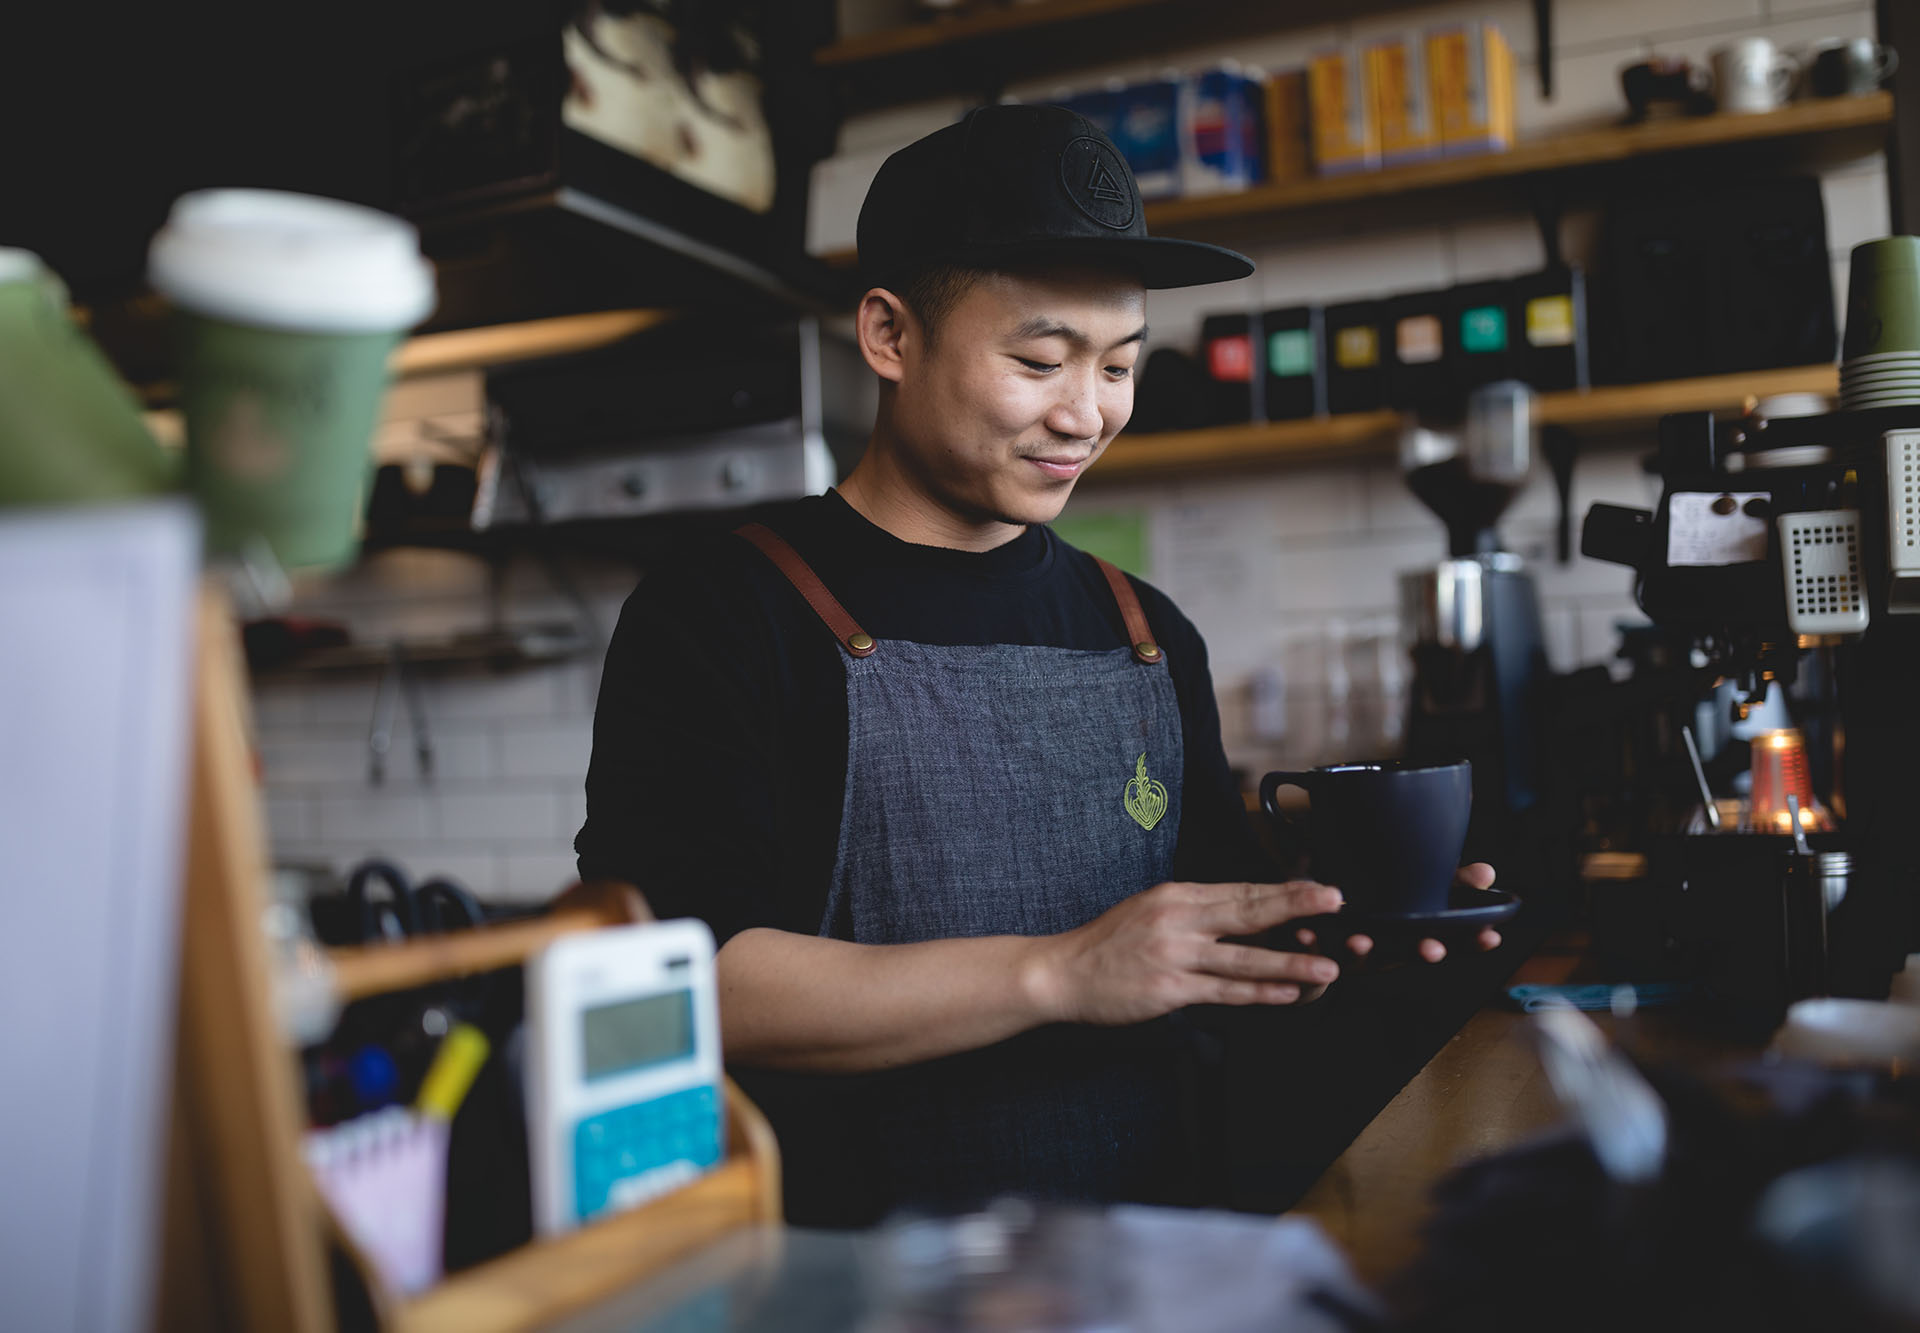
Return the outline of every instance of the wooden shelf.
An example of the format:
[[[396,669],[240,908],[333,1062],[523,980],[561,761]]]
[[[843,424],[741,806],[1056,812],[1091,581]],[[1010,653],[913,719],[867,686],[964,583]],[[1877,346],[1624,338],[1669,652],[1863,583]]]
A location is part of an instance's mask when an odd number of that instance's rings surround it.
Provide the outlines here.
[[[1571,173],[1686,152],[1854,135],[1891,125],[1893,110],[1892,94],[1879,91],[1865,95],[1798,102],[1776,111],[1743,115],[1722,114],[1613,127],[1522,141],[1509,151],[1443,159],[1392,168],[1262,186],[1243,191],[1150,202],[1144,211],[1150,232],[1174,236],[1226,224],[1244,224],[1336,205],[1399,198],[1408,194],[1513,181],[1529,176]],[[834,267],[850,267],[857,261],[853,251],[836,251],[820,257]]]
[[[396,380],[475,370],[518,361],[585,351],[614,343],[673,317],[673,310],[618,309],[415,335],[400,342],[389,359],[389,369]],[[172,407],[178,403],[178,384],[171,380],[150,380],[133,385],[134,392],[148,410]],[[90,312],[77,311],[76,320],[85,328]],[[164,318],[164,310],[153,317]]]
[[[1790,393],[1817,393],[1836,397],[1839,390],[1837,365],[1822,365],[1756,370],[1715,376],[1633,385],[1607,386],[1584,391],[1564,391],[1542,394],[1539,403],[1542,424],[1591,429],[1646,426],[1669,413],[1699,411],[1731,414],[1743,411],[1745,398]]]
[[[1253,467],[1289,462],[1307,462],[1330,458],[1371,456],[1390,446],[1400,418],[1396,412],[1384,410],[1301,420],[1225,426],[1197,430],[1120,436],[1109,446],[1104,456],[1084,475],[1091,482],[1151,473]]]
[[[1199,430],[1118,437],[1085,477],[1093,483],[1151,475],[1254,469],[1330,459],[1383,457],[1394,450],[1399,413],[1386,410],[1302,420],[1227,426]],[[1688,411],[1740,412],[1747,397],[1796,392],[1838,393],[1837,367],[1817,365],[1644,384],[1544,393],[1538,399],[1539,422],[1591,433],[1648,427],[1663,414]]]
[[[1289,0],[1283,7],[1261,0],[974,0],[967,12],[948,18],[898,25],[845,38],[814,50],[815,67],[831,78],[846,110],[868,110],[949,96],[990,103],[1011,85],[1038,80],[1057,81],[1063,72],[1164,59],[1167,53],[1213,47],[1228,49],[1283,28],[1298,30],[1406,8],[1409,0]]]
[[[1164,3],[1168,0],[1041,0],[1010,7],[981,9],[955,18],[887,28],[841,40],[815,52],[815,63],[826,68],[858,65],[983,39],[1001,37],[1081,19]]]
[[[1563,172],[1686,151],[1832,135],[1890,125],[1893,112],[1892,94],[1877,92],[1858,96],[1797,102],[1776,111],[1744,115],[1724,114],[1613,127],[1522,141],[1508,151],[1432,161],[1374,171],[1261,186],[1240,192],[1176,199],[1147,204],[1145,212],[1150,231],[1173,233],[1197,223],[1246,220],[1332,204],[1552,172]]]
[[[383,943],[329,949],[334,997],[343,1003],[426,985],[439,980],[514,966],[566,933],[651,919],[649,909],[634,891],[605,882],[574,887],[549,912],[536,918],[492,924],[484,929],[418,936],[402,948]]]
[[[642,331],[670,317],[671,312],[651,309],[621,309],[417,335],[403,341],[389,362],[395,377],[402,378],[476,369],[510,362],[594,349]]]

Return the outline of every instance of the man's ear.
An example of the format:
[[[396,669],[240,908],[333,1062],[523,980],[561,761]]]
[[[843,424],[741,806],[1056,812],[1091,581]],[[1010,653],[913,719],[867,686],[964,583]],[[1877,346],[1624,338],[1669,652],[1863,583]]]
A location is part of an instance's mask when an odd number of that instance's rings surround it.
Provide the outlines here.
[[[919,336],[919,324],[896,293],[877,287],[866,292],[856,313],[856,334],[862,354],[868,365],[884,379],[897,384],[904,378],[906,345],[910,340]]]

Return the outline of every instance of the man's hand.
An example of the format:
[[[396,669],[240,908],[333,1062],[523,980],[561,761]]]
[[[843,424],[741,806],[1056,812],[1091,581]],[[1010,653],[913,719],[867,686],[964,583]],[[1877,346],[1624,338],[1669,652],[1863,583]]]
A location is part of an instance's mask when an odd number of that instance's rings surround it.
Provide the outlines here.
[[[1041,951],[1036,986],[1054,1020],[1115,1026],[1143,1022],[1193,1004],[1289,1004],[1316,993],[1339,975],[1338,965],[1328,958],[1224,942],[1222,937],[1255,935],[1294,919],[1336,911],[1343,902],[1337,890],[1304,880],[1279,884],[1167,882],[1129,898],[1080,928],[1034,942]]]
[[[1497,875],[1492,866],[1485,863],[1470,863],[1457,872],[1456,881],[1477,889],[1490,889]],[[1427,962],[1438,962],[1446,957],[1447,951],[1444,944],[1436,939],[1429,938],[1419,941],[1418,953]],[[1355,957],[1365,957],[1374,947],[1373,939],[1363,934],[1353,934],[1344,941],[1347,951]],[[1503,940],[1498,931],[1488,927],[1479,933],[1476,942],[1482,951],[1496,949]],[[1303,945],[1311,947],[1315,942],[1314,932],[1303,928],[1295,934]]]

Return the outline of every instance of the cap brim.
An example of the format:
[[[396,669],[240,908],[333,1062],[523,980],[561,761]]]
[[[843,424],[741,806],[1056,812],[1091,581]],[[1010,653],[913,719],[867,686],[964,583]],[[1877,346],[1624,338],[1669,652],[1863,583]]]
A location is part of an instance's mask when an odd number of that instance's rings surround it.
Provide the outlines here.
[[[1003,246],[968,247],[938,256],[939,261],[984,268],[1039,262],[1111,268],[1136,274],[1147,289],[1181,288],[1237,280],[1253,274],[1254,262],[1236,251],[1205,243],[1171,238],[1118,236],[1110,239],[1083,237],[1046,241],[1029,241]]]

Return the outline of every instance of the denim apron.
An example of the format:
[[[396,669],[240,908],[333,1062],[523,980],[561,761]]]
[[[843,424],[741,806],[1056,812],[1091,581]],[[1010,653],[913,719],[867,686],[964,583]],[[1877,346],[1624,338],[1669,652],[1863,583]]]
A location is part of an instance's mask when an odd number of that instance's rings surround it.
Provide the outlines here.
[[[1176,690],[1132,588],[1118,568],[1099,562],[1122,612],[1129,644],[1098,651],[1027,645],[940,645],[876,640],[862,631],[791,546],[760,524],[738,530],[774,560],[840,643],[846,668],[847,770],[837,853],[819,934],[874,945],[1008,934],[1034,936],[1067,932],[1168,877],[1180,823],[1183,738]],[[783,1106],[806,1102],[809,1117],[831,1117],[842,1136],[842,1172],[863,1175],[879,1207],[964,1208],[1001,1193],[1089,1201],[1174,1198],[1185,1166],[1178,1025],[1164,1020],[1128,1028],[1050,1025],[989,1047],[873,1074],[780,1076],[767,1091],[777,1132]],[[831,1192],[837,1181],[796,1161],[789,1182]],[[803,1219],[811,1210],[796,1196],[790,1210]]]

